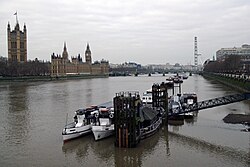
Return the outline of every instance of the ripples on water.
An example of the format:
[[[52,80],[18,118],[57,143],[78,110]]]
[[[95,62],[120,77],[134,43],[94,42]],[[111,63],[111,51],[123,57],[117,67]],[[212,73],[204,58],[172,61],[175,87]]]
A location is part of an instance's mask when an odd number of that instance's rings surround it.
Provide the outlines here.
[[[1,113],[0,122],[0,151],[0,162],[1,166],[105,166],[217,166],[249,166],[249,156],[250,152],[249,139],[249,133],[240,132],[244,125],[238,125],[226,124],[221,120],[229,113],[250,113],[250,102],[241,102],[198,112],[198,117],[191,121],[186,120],[182,126],[168,126],[169,134],[165,126],[155,135],[142,141],[137,148],[127,149],[114,147],[114,138],[109,138],[95,143],[92,134],[72,141],[65,144],[62,143],[61,130],[65,123],[66,113],[69,113],[69,118],[71,119],[75,110],[82,107],[94,104],[99,104],[111,100],[117,92],[124,91],[139,91],[141,95],[143,92],[151,87],[153,83],[161,83],[166,77],[158,76],[147,77],[145,76],[127,77],[105,78],[66,81],[40,82],[5,83],[0,85],[0,109]],[[182,88],[184,92],[196,92],[199,100],[203,100],[230,94],[234,92],[228,88],[216,83],[194,75],[185,81]]]

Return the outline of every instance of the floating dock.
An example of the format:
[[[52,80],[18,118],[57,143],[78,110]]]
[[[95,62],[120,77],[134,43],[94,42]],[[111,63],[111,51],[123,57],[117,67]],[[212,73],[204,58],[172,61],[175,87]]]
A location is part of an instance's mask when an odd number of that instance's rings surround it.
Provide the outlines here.
[[[113,101],[114,101],[115,126],[115,146],[128,148],[135,147],[140,142],[141,138],[141,124],[142,124],[140,116],[140,107],[142,106],[142,102],[140,98],[139,92],[121,92],[116,94]],[[153,101],[152,106],[154,108],[163,108],[165,112],[164,113],[163,118],[164,118],[169,114],[165,114],[168,110],[168,100],[167,85],[166,83],[163,83],[159,84],[154,84],[152,87],[152,97]],[[163,119],[166,120],[168,119]]]

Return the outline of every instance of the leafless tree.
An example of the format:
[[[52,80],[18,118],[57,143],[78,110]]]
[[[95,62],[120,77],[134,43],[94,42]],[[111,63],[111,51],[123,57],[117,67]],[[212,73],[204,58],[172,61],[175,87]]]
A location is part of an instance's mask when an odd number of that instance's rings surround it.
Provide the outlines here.
[[[14,62],[8,62],[0,61],[0,76],[9,77],[28,76],[39,76],[50,75],[50,64],[49,62],[39,61],[37,59],[34,61],[30,61],[22,63]]]

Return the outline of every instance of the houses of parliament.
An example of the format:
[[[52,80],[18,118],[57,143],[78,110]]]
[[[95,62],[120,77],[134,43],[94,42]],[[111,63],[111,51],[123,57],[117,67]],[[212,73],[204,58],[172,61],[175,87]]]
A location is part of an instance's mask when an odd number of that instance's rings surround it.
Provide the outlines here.
[[[56,77],[74,75],[108,75],[109,71],[109,62],[104,60],[92,62],[91,52],[89,44],[88,43],[86,48],[85,55],[85,61],[84,63],[81,57],[79,53],[79,55],[75,57],[71,57],[71,62],[67,51],[66,43],[64,43],[64,47],[63,50],[62,55],[59,54],[55,55],[54,52],[51,56],[51,63],[48,64],[48,70],[50,74],[52,77]],[[17,12],[16,15],[16,24],[14,30],[11,30],[10,25],[8,22],[7,28],[8,58],[8,62],[26,63],[27,61],[27,31],[26,26],[24,23],[23,31],[20,29],[17,17]]]
[[[55,77],[56,76],[78,75],[84,74],[87,75],[108,75],[109,73],[109,62],[104,60],[99,61],[101,62],[95,61],[93,64],[92,61],[91,52],[89,44],[88,43],[86,48],[85,55],[85,61],[84,63],[80,54],[76,57],[71,57],[71,62],[68,57],[68,54],[66,44],[65,42],[63,50],[62,55],[55,55],[54,52],[51,56],[51,76]]]
[[[19,25],[18,20],[14,29],[14,30],[11,31],[10,25],[8,22],[7,29],[7,33],[8,39],[7,37],[8,47],[8,61],[13,62],[27,62],[27,31],[26,26],[24,23],[23,31],[21,31]]]

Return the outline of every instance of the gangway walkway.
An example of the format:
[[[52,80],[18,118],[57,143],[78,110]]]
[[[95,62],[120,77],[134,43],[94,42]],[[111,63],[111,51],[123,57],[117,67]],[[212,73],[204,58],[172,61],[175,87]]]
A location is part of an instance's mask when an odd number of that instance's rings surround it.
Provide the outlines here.
[[[196,111],[206,109],[218,106],[229,104],[246,100],[250,99],[250,93],[242,93],[244,94],[239,94],[229,95],[222,97],[220,97],[212,99],[202,101],[189,105],[188,105],[177,113],[168,113],[168,116],[172,116],[181,114]]]

